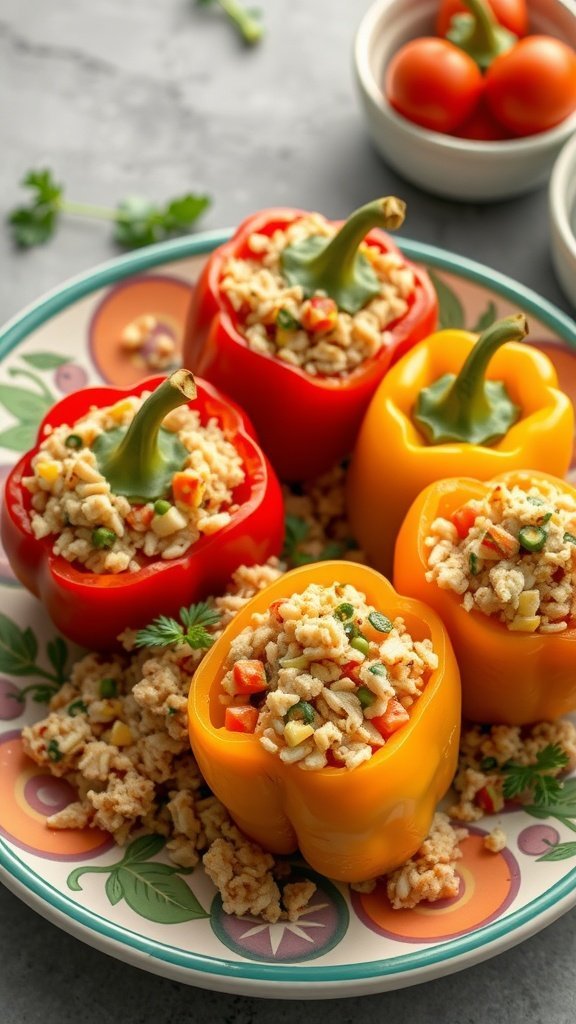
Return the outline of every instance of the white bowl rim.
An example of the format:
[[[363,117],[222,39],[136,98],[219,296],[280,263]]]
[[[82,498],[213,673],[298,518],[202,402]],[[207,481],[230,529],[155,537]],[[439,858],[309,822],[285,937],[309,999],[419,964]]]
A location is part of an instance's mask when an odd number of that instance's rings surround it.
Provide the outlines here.
[[[481,153],[529,153],[560,141],[564,136],[568,138],[572,132],[576,132],[576,110],[557,125],[545,131],[517,138],[491,141],[465,139],[434,131],[415,124],[397,114],[388,102],[382,90],[372,75],[368,58],[370,40],[377,29],[382,15],[390,5],[391,0],[376,0],[365,13],[358,27],[354,42],[354,60],[357,74],[364,90],[387,117],[414,137],[418,136],[441,149],[474,155]],[[561,1],[576,18],[576,6],[569,0]]]
[[[561,151],[556,161],[552,172],[549,189],[550,205],[551,214],[555,225],[564,243],[576,261],[576,239],[575,234],[570,225],[567,197],[567,189],[570,176],[576,173],[576,134],[574,134]]]

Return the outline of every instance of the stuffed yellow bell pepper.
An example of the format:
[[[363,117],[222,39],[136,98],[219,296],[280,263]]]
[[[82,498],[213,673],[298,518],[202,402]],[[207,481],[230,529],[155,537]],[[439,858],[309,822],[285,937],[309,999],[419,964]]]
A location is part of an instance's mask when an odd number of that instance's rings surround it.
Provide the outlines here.
[[[569,398],[557,388],[556,370],[545,354],[521,342],[528,329],[525,317],[520,314],[495,322],[480,337],[462,330],[441,330],[418,344],[391,369],[381,384],[369,406],[358,437],[348,477],[348,512],[354,536],[370,561],[380,572],[391,574],[395,540],[405,513],[422,488],[438,479],[465,475],[484,480],[508,470],[533,468],[564,476],[571,462],[574,412]]]
[[[413,503],[401,527],[395,551],[394,584],[404,592],[430,604],[441,617],[453,643],[461,673],[463,715],[476,722],[520,725],[557,718],[576,710],[576,489],[557,477],[533,471],[507,473],[486,482],[465,478],[445,479],[427,487]]]
[[[258,594],[236,616],[197,669],[189,700],[190,741],[202,775],[245,834],[275,854],[289,854],[299,849],[312,868],[329,877],[345,881],[364,880],[392,870],[411,856],[427,835],[437,804],[449,787],[455,771],[459,742],[460,708],[459,673],[449,639],[439,618],[422,603],[398,595],[387,580],[368,567],[346,562],[323,562],[290,571]]]

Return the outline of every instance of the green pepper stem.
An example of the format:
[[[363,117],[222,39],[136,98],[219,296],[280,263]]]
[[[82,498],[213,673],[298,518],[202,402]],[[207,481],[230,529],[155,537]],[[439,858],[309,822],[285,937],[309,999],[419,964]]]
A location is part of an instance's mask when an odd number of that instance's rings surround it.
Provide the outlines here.
[[[488,365],[496,351],[508,341],[521,341],[528,332],[527,319],[522,313],[498,320],[486,329],[472,348],[459,373],[444,375],[419,394],[413,418],[431,444],[448,443],[452,441],[464,441],[476,444],[491,444],[500,439],[518,418],[519,410],[510,400],[504,382],[485,380]]]
[[[404,221],[406,207],[403,201],[392,195],[366,204],[353,213],[329,242],[324,238],[314,236],[286,248],[281,257],[283,274],[291,284],[300,285],[308,295],[321,291],[333,298],[341,309],[352,314],[356,312],[381,291],[381,283],[366,259],[358,253],[359,246],[371,229],[378,227],[388,230],[396,230]]]
[[[471,56],[482,70],[486,70],[498,55],[510,49],[517,40],[516,36],[498,22],[488,0],[461,0],[471,13],[469,15],[454,15],[450,27],[446,35],[448,39]]]
[[[152,501],[164,496],[169,490],[173,474],[181,467],[188,453],[175,433],[160,430],[163,420],[170,411],[196,398],[196,387],[192,373],[180,368],[164,381],[146,400],[137,412],[127,430],[113,430],[100,435],[94,446],[100,470],[107,480],[113,492],[124,496],[134,501]]]

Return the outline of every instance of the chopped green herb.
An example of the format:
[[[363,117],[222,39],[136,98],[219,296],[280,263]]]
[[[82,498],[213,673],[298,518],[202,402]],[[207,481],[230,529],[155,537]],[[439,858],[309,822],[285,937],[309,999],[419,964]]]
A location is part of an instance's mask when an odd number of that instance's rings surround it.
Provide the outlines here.
[[[484,757],[480,763],[480,767],[481,771],[485,772],[489,772],[494,770],[498,768],[498,762],[495,757],[488,756]]]
[[[285,716],[285,720],[290,721],[296,719],[301,719],[307,724],[311,724],[314,722],[315,714],[314,709],[310,703],[306,701],[299,701],[291,707],[290,707]]]
[[[569,532],[565,532],[564,535],[563,539],[564,543],[567,543],[576,544],[576,536],[573,534]]]
[[[100,680],[99,690],[101,698],[106,699],[111,699],[117,696],[118,689],[116,680],[107,677]]]
[[[477,575],[479,571],[479,561],[478,557],[474,552],[470,552],[469,557],[469,565],[470,571],[473,576]]]
[[[110,529],[103,527],[99,527],[92,531],[92,537],[91,537],[93,546],[98,549],[108,549],[112,547],[117,538],[116,534]]]
[[[168,715],[172,716],[176,714],[177,713],[177,709],[175,707],[169,706],[167,711]]]
[[[535,806],[546,806],[552,803],[558,796],[562,789],[562,784],[551,772],[563,769],[568,765],[569,759],[567,755],[558,744],[549,744],[538,753],[534,763],[529,765],[520,765],[510,761],[502,768],[504,776],[503,791],[505,797],[509,799],[530,791]]]
[[[79,699],[70,704],[67,709],[68,715],[74,717],[80,714],[84,714],[88,711],[88,707],[85,702]]]
[[[384,633],[389,633],[393,628],[393,623],[388,617],[377,611],[371,611],[368,616],[368,620],[375,630]]]
[[[281,329],[289,331],[295,331],[299,329],[300,325],[298,320],[285,308],[282,308],[278,310],[276,317],[276,323]]]
[[[538,519],[538,524],[542,526],[548,523],[552,517],[553,513],[551,510],[544,515]]]
[[[221,613],[204,602],[200,602],[191,606],[181,608],[179,613],[180,622],[170,617],[164,616],[159,616],[147,627],[137,631],[135,645],[145,647],[162,647],[187,643],[193,650],[204,650],[212,646],[215,638],[207,631],[207,627],[216,626],[220,621]]]
[[[65,440],[65,446],[71,449],[80,449],[85,445],[80,435],[74,434],[69,434]]]
[[[386,668],[382,663],[378,662],[370,666],[368,670],[373,674],[379,676],[388,676],[388,672]]]
[[[339,621],[344,622],[352,618],[355,610],[352,604],[345,602],[336,607],[333,614]]]
[[[47,754],[50,760],[56,763],[62,760],[63,755],[59,747],[58,740],[54,738],[48,741],[47,748]]]
[[[531,504],[535,506],[542,506],[546,503],[542,498],[532,495],[527,495],[526,500]]]
[[[45,243],[54,235],[62,214],[68,214],[108,221],[115,225],[115,241],[123,247],[134,248],[160,241],[188,231],[193,223],[210,204],[209,196],[189,193],[161,205],[139,198],[131,198],[121,201],[115,209],[76,202],[65,199],[63,186],[56,182],[50,169],[30,170],[22,180],[22,186],[32,191],[29,205],[16,208],[7,216],[14,242],[22,248],[28,248]]]
[[[360,631],[357,625],[353,622],[346,622],[343,627],[345,634],[350,641],[359,636],[360,636]]]
[[[155,514],[159,516],[163,516],[169,511],[172,506],[171,503],[164,499],[159,499],[154,502],[153,510]]]

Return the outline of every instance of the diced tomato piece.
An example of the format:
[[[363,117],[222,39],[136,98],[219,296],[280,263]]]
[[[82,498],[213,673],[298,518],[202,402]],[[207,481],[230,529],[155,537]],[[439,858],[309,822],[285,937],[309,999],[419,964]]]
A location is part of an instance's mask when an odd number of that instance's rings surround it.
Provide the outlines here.
[[[154,517],[154,511],[151,505],[146,504],[138,506],[136,505],[132,507],[126,517],[126,520],[131,528],[137,531],[144,532],[148,529]]]
[[[354,682],[359,683],[360,681],[360,672],[361,664],[354,661],[350,661],[341,666],[341,670],[342,678],[346,677],[353,680]]]
[[[245,733],[254,733],[259,713],[258,709],[250,705],[243,706],[233,706],[226,708],[225,715],[225,727],[227,730]]]
[[[263,663],[258,660],[239,660],[234,664],[233,671],[233,680],[236,693],[257,693],[266,690],[268,685]]]
[[[371,719],[372,723],[386,740],[409,720],[409,713],[396,698],[391,698],[383,715]]]
[[[199,475],[193,470],[184,470],[173,475],[172,488],[175,503],[189,507],[196,508],[200,505],[205,491],[206,485]]]
[[[461,539],[465,539],[475,523],[478,514],[468,505],[464,505],[453,513],[450,517],[451,521],[456,528],[458,534]]]
[[[498,813],[504,806],[504,799],[502,794],[493,784],[489,783],[476,792],[475,801],[480,808],[487,814]]]
[[[284,599],[279,599],[272,602],[269,607],[269,612],[278,622],[282,622],[282,617],[278,614],[278,610],[280,606],[284,603]]]
[[[332,298],[319,296],[315,296],[305,302],[303,306],[300,321],[303,327],[308,331],[312,333],[325,333],[333,329],[336,325],[338,314],[338,306]]]

